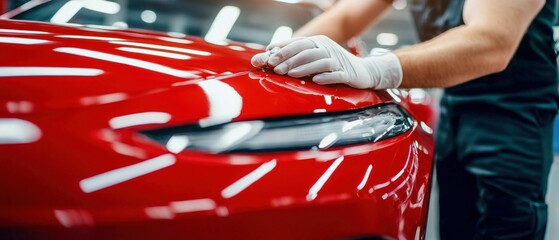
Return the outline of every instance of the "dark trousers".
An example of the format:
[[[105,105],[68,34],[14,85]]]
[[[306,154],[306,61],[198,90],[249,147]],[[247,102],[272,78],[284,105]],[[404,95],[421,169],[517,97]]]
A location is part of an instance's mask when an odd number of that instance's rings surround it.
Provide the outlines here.
[[[552,147],[553,119],[557,113],[556,88],[555,92],[524,89],[501,94],[445,94],[442,99],[436,146],[436,164],[437,178],[440,189],[440,235],[442,240],[475,239],[544,239],[547,217],[547,206],[545,202],[545,194],[550,167],[553,160]]]

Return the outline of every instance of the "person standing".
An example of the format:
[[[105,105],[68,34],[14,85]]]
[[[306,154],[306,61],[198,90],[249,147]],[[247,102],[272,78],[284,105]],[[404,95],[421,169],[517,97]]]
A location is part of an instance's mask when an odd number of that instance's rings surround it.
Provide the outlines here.
[[[340,0],[329,10],[310,22],[297,32],[298,37],[284,42],[268,46],[268,50],[280,48],[272,54],[268,52],[257,54],[251,60],[254,67],[271,67],[275,73],[298,78],[309,77],[318,85],[341,83],[360,89],[419,88],[443,87],[445,91],[441,101],[441,112],[436,140],[436,167],[440,193],[440,239],[543,239],[547,220],[547,207],[545,200],[547,181],[552,160],[552,123],[558,109],[558,71],[553,45],[552,26],[557,16],[555,0],[410,0],[410,8],[422,43],[382,55],[363,58],[356,57],[338,45],[361,33],[392,5],[390,0]]]

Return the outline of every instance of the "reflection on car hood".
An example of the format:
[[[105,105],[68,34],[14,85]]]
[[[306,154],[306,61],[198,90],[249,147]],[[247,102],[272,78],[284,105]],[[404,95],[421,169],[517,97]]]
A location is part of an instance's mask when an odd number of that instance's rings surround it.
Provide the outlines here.
[[[188,114],[182,112],[180,122],[195,121],[217,114],[225,118],[250,118],[353,109],[381,102],[378,95],[369,91],[354,90],[341,86],[319,86],[305,80],[297,80],[264,72],[250,66],[250,59],[253,54],[260,51],[249,44],[212,44],[197,38],[187,37],[173,37],[166,34],[143,31],[105,29],[80,26],[60,26],[48,24],[2,20],[0,24],[0,45],[2,52],[0,59],[0,89],[5,89],[0,94],[1,103],[10,107],[0,110],[0,114],[16,114],[81,108],[105,105],[104,111],[114,110],[115,115],[147,111],[172,111],[170,115],[175,115],[176,109],[188,109]]]

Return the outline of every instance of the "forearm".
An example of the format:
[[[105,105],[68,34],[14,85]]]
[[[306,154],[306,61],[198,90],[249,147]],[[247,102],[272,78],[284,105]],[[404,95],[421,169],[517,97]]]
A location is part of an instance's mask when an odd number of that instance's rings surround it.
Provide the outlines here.
[[[295,37],[302,37],[318,35],[325,35],[339,43],[344,43],[363,32],[368,26],[375,23],[378,19],[390,6],[390,0],[342,0],[336,4],[330,9],[325,12],[308,23],[300,29],[295,32]]]
[[[545,0],[470,0],[465,3],[463,16],[465,25],[450,30],[431,40],[409,48],[396,51],[396,54],[400,60],[403,72],[403,78],[401,87],[407,88],[414,87],[449,87],[490,74],[502,71],[506,68],[530,23],[543,6]]]
[[[501,42],[497,39],[492,37],[483,31],[469,27],[462,26],[446,32],[439,37],[415,46],[399,50],[395,52],[399,59],[402,66],[403,78],[401,87],[405,88],[416,87],[450,87],[483,76],[502,71],[505,68],[513,53],[512,48],[503,47],[508,43]]]

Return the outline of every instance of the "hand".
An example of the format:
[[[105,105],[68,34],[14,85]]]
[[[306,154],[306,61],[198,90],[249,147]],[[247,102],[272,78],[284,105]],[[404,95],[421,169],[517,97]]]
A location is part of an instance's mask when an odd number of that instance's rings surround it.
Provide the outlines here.
[[[304,38],[296,38],[280,43],[268,46],[267,51],[279,47],[281,49],[274,53],[266,52],[255,55],[251,61],[252,65],[256,67],[273,67],[275,73],[282,75],[286,74],[292,77],[299,78],[312,75],[312,79],[315,83],[323,85],[328,84],[343,83],[356,88],[364,89],[368,88],[379,89],[397,88],[401,84],[402,78],[402,69],[398,57],[392,53],[388,53],[384,55],[365,58],[359,58],[350,53],[326,36],[315,36]]]

